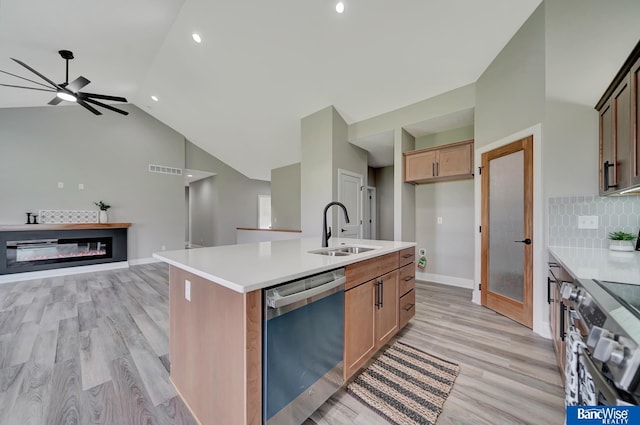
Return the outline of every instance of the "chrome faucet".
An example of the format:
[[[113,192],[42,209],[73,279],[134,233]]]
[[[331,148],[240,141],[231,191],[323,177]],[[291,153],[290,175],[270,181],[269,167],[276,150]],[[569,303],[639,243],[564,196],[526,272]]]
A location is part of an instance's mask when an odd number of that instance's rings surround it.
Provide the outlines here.
[[[322,247],[328,247],[328,241],[332,234],[330,227],[327,231],[327,212],[330,207],[334,205],[340,206],[344,212],[346,223],[350,223],[346,207],[340,202],[333,201],[326,205],[324,209],[323,218],[322,242]]]

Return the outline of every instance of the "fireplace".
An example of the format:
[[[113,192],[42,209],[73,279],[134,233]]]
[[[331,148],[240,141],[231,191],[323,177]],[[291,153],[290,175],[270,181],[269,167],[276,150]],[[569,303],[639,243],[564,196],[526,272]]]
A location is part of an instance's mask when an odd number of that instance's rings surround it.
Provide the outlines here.
[[[0,274],[7,274],[48,269],[122,261],[127,261],[127,228],[84,229],[46,230],[31,230],[8,232],[0,232]]]

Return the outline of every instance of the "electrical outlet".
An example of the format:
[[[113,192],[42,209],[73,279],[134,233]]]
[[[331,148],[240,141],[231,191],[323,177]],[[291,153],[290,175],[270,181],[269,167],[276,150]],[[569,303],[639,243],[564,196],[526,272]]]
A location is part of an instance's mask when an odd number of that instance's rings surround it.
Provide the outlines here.
[[[581,229],[598,229],[598,216],[579,216],[578,219],[578,228]]]
[[[164,245],[162,245],[161,248],[162,251],[165,251],[166,250],[166,246]]]
[[[189,280],[185,280],[185,299],[190,302],[191,302],[191,283]]]
[[[80,190],[84,190],[84,188],[85,188],[83,183],[79,183],[78,188]]]
[[[438,218],[437,216],[437,224],[441,224],[443,223],[443,219],[440,215]]]
[[[60,189],[63,189],[64,187],[64,183],[62,182],[58,182],[57,186],[59,190]]]
[[[420,248],[419,251],[418,250],[420,256],[425,256],[426,254],[426,249],[424,248]]]

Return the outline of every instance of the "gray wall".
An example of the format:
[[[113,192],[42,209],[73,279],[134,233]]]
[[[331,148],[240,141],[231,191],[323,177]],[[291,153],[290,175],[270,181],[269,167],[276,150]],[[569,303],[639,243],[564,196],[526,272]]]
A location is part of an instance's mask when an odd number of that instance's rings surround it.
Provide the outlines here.
[[[192,182],[190,185],[189,209],[191,217],[191,232],[190,239],[193,244],[201,246],[215,246],[214,218],[216,215],[215,206],[220,205],[217,187],[214,182],[214,176]]]
[[[328,107],[322,110],[303,118],[301,122],[301,229],[304,237],[317,236],[321,235],[322,213],[324,206],[333,199],[333,172],[332,163],[333,107]]]
[[[301,164],[297,163],[271,170],[271,227],[274,229],[299,230],[301,225]]]
[[[474,186],[473,179],[417,185],[415,189],[416,205],[416,236],[417,248],[426,248],[428,261],[424,272],[434,274],[474,280]],[[473,126],[468,126],[422,137],[416,139],[416,149],[431,147],[474,138]],[[442,224],[437,224],[437,217],[442,217]]]
[[[185,200],[185,210],[186,214],[185,219],[185,242],[188,242],[190,239],[190,233],[189,228],[190,230],[189,219],[189,213],[190,209],[189,202],[189,187],[185,186],[184,190]]]
[[[475,145],[476,149],[501,139],[507,136],[542,122],[544,118],[545,94],[545,59],[544,2],[523,25],[476,82],[475,133]]]
[[[326,204],[338,198],[338,168],[361,174],[365,186],[367,177],[367,152],[347,141],[348,126],[332,105],[302,119],[301,124],[301,141],[302,145],[301,168],[301,229],[305,237],[321,235],[322,229],[322,213]],[[338,208],[333,208],[328,219],[329,223],[337,222]]]
[[[378,207],[377,212],[378,222],[377,235],[379,240],[394,240],[394,166],[379,168],[375,169],[376,188]]]
[[[403,169],[404,171],[403,156],[404,152],[415,150],[415,138],[404,129],[400,129],[395,131],[397,139],[394,148],[395,164],[403,164],[402,166],[394,167],[394,201],[396,208],[394,215],[394,234],[396,240],[409,241],[415,241],[416,235],[415,219],[416,215],[415,190],[415,185],[404,182]],[[400,216],[400,220],[396,219]]]
[[[206,246],[236,244],[236,227],[258,227],[258,195],[270,195],[270,182],[250,179],[187,140],[185,152],[185,168],[209,172],[217,174],[207,182],[202,181],[200,185],[196,185],[196,191],[191,193],[191,206],[197,208],[192,213],[192,220],[195,215],[209,222],[205,225],[199,226],[194,232],[194,226],[192,221],[192,241],[197,244],[201,244],[199,240],[206,241]],[[212,206],[203,206],[204,211],[198,211],[199,206],[205,202],[196,199],[196,193],[207,193],[207,199],[211,200]]]
[[[148,172],[148,164],[154,164],[182,168],[184,164],[184,137],[133,105],[121,105],[131,114],[125,117],[109,112],[96,117],[80,106],[68,106],[0,109],[0,213],[0,224],[24,224],[26,211],[36,211],[40,209],[95,210],[94,201],[102,200],[112,206],[109,212],[111,222],[130,222],[128,253],[129,259],[147,258],[164,246],[168,249],[181,249],[184,243],[184,183],[182,177]],[[57,189],[57,182],[64,182],[64,189]],[[82,182],[84,190],[77,188]]]

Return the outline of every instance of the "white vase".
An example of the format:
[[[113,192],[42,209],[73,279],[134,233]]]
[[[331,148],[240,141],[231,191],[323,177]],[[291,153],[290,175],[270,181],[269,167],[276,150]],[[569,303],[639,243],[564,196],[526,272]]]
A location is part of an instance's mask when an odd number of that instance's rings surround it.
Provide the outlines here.
[[[633,241],[615,240],[610,240],[609,247],[610,250],[617,251],[634,251],[635,247],[634,246]]]
[[[102,209],[99,213],[99,223],[108,223],[108,216],[107,211],[103,210]]]

